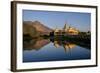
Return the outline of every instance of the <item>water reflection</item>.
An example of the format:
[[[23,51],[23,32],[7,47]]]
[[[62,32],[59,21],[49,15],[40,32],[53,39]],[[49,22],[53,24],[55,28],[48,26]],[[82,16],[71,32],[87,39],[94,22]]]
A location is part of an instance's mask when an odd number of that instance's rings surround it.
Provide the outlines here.
[[[42,48],[44,46],[50,43],[50,40],[41,38],[40,37],[38,38],[26,41],[23,42],[23,46],[24,50],[38,50]]]
[[[56,48],[60,48],[62,46],[66,52],[67,51],[69,50],[67,49],[71,49],[75,47],[76,45],[72,43],[68,42],[65,40],[66,41],[56,40],[46,39],[40,38],[36,38],[38,39],[33,39],[29,41],[24,41],[24,45],[23,46],[24,50],[38,50],[45,46],[51,42],[53,42],[53,43]]]
[[[65,52],[70,50],[71,49],[72,49],[77,45],[66,41],[56,41],[58,40],[54,41],[53,43],[56,48],[60,48],[62,46],[63,47]]]
[[[53,61],[66,60],[70,60],[85,59],[89,59],[91,58],[90,47],[86,44],[84,43],[80,44],[81,42],[80,43],[78,42],[74,43],[76,42],[66,40],[58,39],[51,38],[47,39],[45,39],[40,37],[35,39],[25,41],[27,40],[24,40],[23,43],[23,62],[30,62],[45,61]]]

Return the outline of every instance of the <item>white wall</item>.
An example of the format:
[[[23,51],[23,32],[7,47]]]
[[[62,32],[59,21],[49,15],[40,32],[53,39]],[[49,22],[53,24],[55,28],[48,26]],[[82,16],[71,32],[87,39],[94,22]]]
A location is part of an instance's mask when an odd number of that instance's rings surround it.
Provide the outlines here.
[[[12,73],[10,70],[10,33],[11,35],[10,31],[11,27],[10,29],[10,7],[11,9],[10,5],[10,1],[12,0],[0,0],[0,73]],[[96,73],[100,72],[100,64],[99,67],[85,68],[70,69],[53,70],[43,71],[35,71],[34,73],[55,73],[55,72],[58,73],[67,73],[65,72],[70,73],[88,73],[86,72],[91,73]],[[91,5],[99,5],[99,3],[100,5],[99,0],[98,1],[96,0],[28,0],[30,1],[45,2],[60,3],[75,4]],[[98,47],[99,52],[99,56],[100,54],[100,50]],[[31,72],[25,72],[28,73],[33,73],[31,70]],[[99,58],[99,65],[100,63],[100,57]],[[100,36],[100,35],[99,33],[99,38]],[[100,27],[99,30],[100,32]],[[100,40],[100,38],[99,39],[97,40]],[[99,24],[98,26],[100,26]],[[100,10],[99,11],[100,13]]]

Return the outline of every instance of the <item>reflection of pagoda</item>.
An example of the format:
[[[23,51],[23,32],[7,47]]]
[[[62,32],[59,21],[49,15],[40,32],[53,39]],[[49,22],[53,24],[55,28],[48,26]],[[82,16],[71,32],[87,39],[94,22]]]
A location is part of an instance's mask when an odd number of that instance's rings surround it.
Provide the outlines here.
[[[63,45],[65,52],[66,52],[72,49],[77,45],[71,43]]]
[[[58,47],[63,46],[65,51],[65,52],[69,51],[69,50],[74,48],[76,45],[72,43],[68,43],[67,41],[67,43],[63,43],[59,41],[54,41],[54,45],[56,48],[60,48]]]
[[[60,47],[60,44],[59,46],[58,41],[54,41],[54,45],[56,48]]]
[[[62,30],[61,30],[57,28],[53,31],[54,33],[54,35],[78,35],[79,31],[75,28],[68,26],[66,25],[68,24],[65,24]]]

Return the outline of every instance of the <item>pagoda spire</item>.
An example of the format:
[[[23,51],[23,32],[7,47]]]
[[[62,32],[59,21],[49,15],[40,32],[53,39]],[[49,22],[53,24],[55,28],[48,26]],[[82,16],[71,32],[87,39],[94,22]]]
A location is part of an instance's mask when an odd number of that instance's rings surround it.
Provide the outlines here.
[[[66,29],[67,27],[67,25],[65,24],[63,29]]]
[[[63,28],[64,31],[68,31],[66,30],[70,27],[65,23],[64,27]]]

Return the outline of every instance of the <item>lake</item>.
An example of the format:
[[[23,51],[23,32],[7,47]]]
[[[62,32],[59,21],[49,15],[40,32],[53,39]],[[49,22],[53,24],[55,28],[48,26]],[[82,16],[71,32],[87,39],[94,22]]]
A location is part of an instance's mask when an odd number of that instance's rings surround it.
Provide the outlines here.
[[[23,41],[23,62],[35,62],[50,61],[62,61],[67,60],[65,61],[70,60],[78,60],[87,59],[91,59],[91,48],[87,46],[87,43],[84,44],[86,45],[84,45],[77,44],[83,42],[81,41],[77,43],[73,42],[75,43],[65,40],[60,40],[62,39],[56,40],[52,38],[51,40],[51,38],[47,39],[39,38],[35,38],[37,39],[32,39],[27,41]]]

